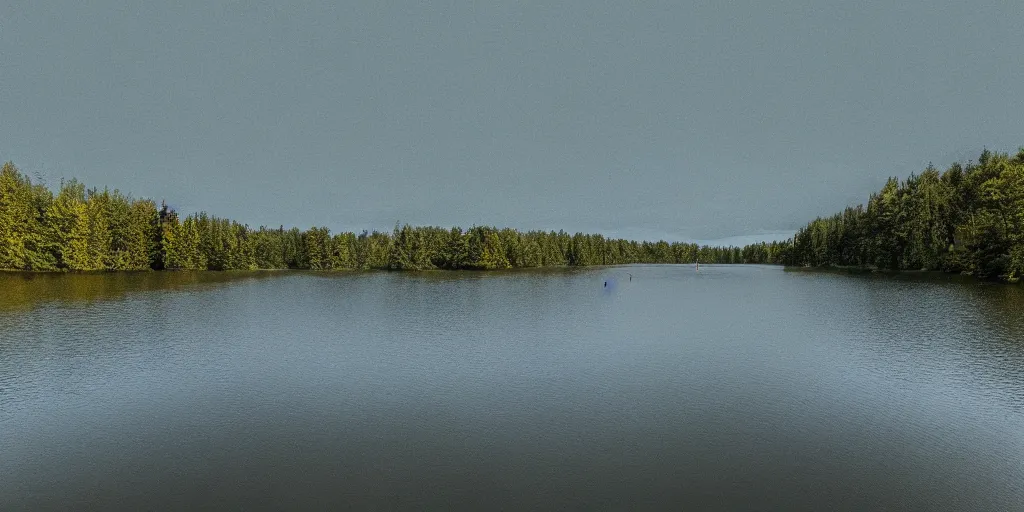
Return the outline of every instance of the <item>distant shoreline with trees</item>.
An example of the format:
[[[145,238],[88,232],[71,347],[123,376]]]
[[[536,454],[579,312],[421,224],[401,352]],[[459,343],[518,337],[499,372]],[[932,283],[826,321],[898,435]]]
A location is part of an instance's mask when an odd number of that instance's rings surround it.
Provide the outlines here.
[[[610,265],[641,263],[751,263],[780,264],[789,242],[765,242],[739,247],[716,247],[689,243],[647,242],[607,238],[599,234],[520,230],[475,225],[469,229],[396,225],[392,232],[369,231],[332,234],[325,226],[306,230],[249,226],[202,212],[181,218],[174,210],[147,199],[135,199],[117,191],[89,189],[76,180],[63,182],[55,192],[23,175],[11,162],[0,169],[0,269],[28,272],[190,270],[259,270],[298,269],[322,271],[337,270],[489,270],[519,268]]]
[[[892,271],[941,271],[1017,283],[1024,274],[1024,151],[1014,155],[984,151],[976,163],[954,164],[942,174],[931,166],[901,182],[893,178],[864,205],[846,208],[842,213],[813,220],[788,240],[722,247],[676,242],[614,239],[595,234],[519,230],[484,226],[443,228],[396,225],[392,232],[332,233],[324,226],[306,230],[249,226],[202,212],[180,218],[176,211],[147,199],[136,199],[108,189],[88,189],[76,180],[63,182],[55,192],[23,175],[10,161],[0,169],[0,270],[36,272],[191,270],[489,270],[519,268],[637,264],[769,264],[804,267]]]

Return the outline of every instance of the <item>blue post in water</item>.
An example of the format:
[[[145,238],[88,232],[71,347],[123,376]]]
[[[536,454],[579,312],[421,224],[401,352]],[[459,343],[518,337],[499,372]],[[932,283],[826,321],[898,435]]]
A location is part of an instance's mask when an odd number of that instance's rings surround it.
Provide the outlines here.
[[[606,277],[602,280],[603,282],[602,291],[604,295],[609,295],[614,293],[616,289],[617,285],[617,280],[612,277]]]

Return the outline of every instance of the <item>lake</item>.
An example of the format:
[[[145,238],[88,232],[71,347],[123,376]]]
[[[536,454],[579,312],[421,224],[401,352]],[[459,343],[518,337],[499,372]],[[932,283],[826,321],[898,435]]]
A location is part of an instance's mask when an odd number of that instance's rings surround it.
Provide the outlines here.
[[[84,275],[0,275],[0,510],[270,509],[472,510],[1024,510],[1024,288],[956,279],[796,272],[765,266],[633,266],[487,273],[167,273]]]

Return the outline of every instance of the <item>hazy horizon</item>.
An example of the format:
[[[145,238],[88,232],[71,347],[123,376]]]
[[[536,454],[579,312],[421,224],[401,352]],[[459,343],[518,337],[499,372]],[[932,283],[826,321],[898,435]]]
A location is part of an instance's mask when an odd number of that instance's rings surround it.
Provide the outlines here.
[[[415,225],[485,225],[592,232],[628,238],[704,241],[786,238],[805,222],[865,201],[888,178],[974,158],[984,148],[1014,152],[1024,141],[1019,112],[1024,110],[1024,13],[1011,2],[866,4],[797,1],[706,4],[587,2],[417,5],[310,2],[283,7],[264,2],[153,4],[116,2],[40,4],[16,0],[0,5],[0,158],[55,186],[62,177],[168,202],[184,213],[202,210],[254,226],[326,226],[335,231],[388,230],[398,221]]]

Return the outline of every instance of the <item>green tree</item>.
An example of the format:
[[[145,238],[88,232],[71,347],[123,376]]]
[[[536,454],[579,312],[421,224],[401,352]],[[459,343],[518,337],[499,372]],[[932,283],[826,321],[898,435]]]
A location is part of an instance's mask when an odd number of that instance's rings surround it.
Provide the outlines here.
[[[329,229],[325,227],[309,229],[305,235],[305,245],[309,268],[313,270],[330,270],[332,267],[332,242]]]

